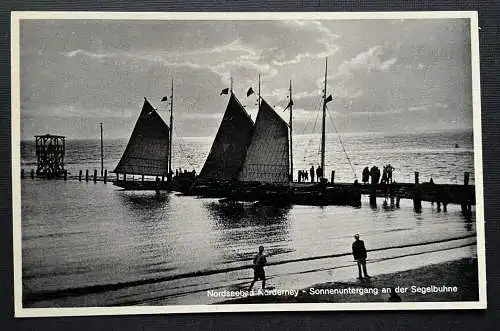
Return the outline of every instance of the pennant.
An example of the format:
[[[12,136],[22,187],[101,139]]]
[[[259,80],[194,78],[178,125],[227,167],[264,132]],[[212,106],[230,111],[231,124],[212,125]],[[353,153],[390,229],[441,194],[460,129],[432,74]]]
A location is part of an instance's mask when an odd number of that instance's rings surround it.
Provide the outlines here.
[[[325,103],[327,103],[333,100],[332,95],[330,95],[325,99]]]
[[[287,110],[289,108],[294,105],[293,100],[291,99],[288,104],[283,111]]]
[[[227,94],[228,94],[229,90],[229,88],[224,88],[224,90],[223,88],[220,94],[220,95]]]
[[[254,94],[254,92],[252,88],[253,87],[250,87],[247,92],[247,97],[248,97],[253,94]]]
[[[167,95],[166,97],[165,95],[161,100],[161,102],[167,101],[168,99]]]

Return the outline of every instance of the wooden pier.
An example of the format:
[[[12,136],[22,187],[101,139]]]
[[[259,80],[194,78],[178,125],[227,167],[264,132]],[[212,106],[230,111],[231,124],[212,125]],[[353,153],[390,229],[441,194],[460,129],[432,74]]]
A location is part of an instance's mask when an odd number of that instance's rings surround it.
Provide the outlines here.
[[[469,172],[464,172],[464,184],[451,184],[419,183],[419,174],[415,172],[415,183],[399,183],[395,182],[388,184],[384,183],[370,184],[348,183],[301,183],[295,182],[281,189],[275,186],[263,186],[257,189],[250,187],[234,191],[234,187],[220,187],[209,192],[193,192],[189,195],[196,195],[219,198],[229,198],[235,194],[234,198],[251,199],[258,199],[263,191],[267,199],[271,197],[284,201],[288,200],[296,204],[307,204],[318,205],[337,204],[333,201],[341,198],[343,204],[357,205],[351,201],[360,202],[362,195],[368,195],[370,204],[376,204],[376,199],[381,197],[390,199],[392,206],[398,208],[400,199],[408,199],[413,200],[415,211],[421,211],[423,201],[436,203],[438,211],[447,211],[447,204],[460,204],[464,213],[471,213],[471,206],[476,204],[474,185],[469,185]],[[65,169],[61,179],[83,182],[107,182],[124,181],[120,179],[111,179],[106,169],[99,177],[97,169],[79,170],[76,174],[71,174]],[[156,178],[148,179],[142,176],[138,178],[127,178],[126,181],[130,183],[133,190],[154,190]],[[248,195],[240,193],[247,189],[254,190],[257,194]],[[33,179],[37,177],[31,168],[29,178]],[[21,168],[21,178],[27,178],[25,170]],[[169,191],[177,188],[169,186]],[[164,182],[159,177],[157,181]]]

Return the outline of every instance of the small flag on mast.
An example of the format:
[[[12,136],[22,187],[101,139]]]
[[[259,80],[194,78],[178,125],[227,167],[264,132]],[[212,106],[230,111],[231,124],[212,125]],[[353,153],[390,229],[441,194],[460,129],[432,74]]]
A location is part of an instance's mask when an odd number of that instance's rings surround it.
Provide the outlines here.
[[[228,94],[229,90],[229,88],[224,88],[224,90],[223,88],[220,94],[220,95],[227,94]]]
[[[161,102],[167,101],[168,99],[167,95],[166,97],[165,95],[161,100]]]
[[[247,92],[247,97],[248,97],[253,94],[254,94],[253,88],[251,87],[250,87]]]
[[[327,103],[333,100],[332,95],[330,95],[325,99],[325,103]]]

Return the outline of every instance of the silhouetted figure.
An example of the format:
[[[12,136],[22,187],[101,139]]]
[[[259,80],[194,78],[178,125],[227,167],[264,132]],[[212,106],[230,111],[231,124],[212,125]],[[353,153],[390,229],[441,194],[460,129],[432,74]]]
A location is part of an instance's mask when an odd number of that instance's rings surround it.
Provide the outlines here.
[[[365,167],[363,170],[362,175],[362,182],[365,184],[369,182],[370,174],[370,172],[369,167]]]
[[[256,281],[261,280],[262,280],[262,288],[264,291],[265,287],[265,274],[264,267],[267,262],[265,255],[263,254],[264,248],[265,247],[261,246],[259,248],[259,253],[255,256],[253,260],[254,278],[248,290],[249,291],[251,291]]]
[[[298,178],[297,176],[298,179],[299,184],[302,180],[302,171],[300,170],[298,170]]]
[[[393,172],[395,168],[390,164],[389,163],[386,167],[387,175],[387,181],[388,183],[392,183],[393,182],[392,178]]]
[[[374,184],[378,184],[380,177],[380,171],[378,167],[374,166],[370,169],[371,183]]]
[[[354,258],[357,262],[358,270],[359,274],[359,278],[362,279],[362,271],[363,271],[365,278],[370,278],[370,277],[367,272],[366,267],[366,260],[367,254],[365,246],[363,241],[359,239],[359,233],[354,236],[355,240],[352,246],[352,253],[354,257]]]
[[[314,174],[315,176],[314,166],[311,166],[311,167],[309,171],[311,177],[311,181],[313,184],[314,180]]]
[[[179,172],[177,168],[176,170],[175,175],[177,178],[179,176]]]
[[[322,169],[318,164],[318,167],[316,169],[316,177],[318,182],[320,182],[322,177]]]
[[[388,183],[387,166],[384,166],[383,169],[382,174],[381,183],[384,184]]]
[[[431,176],[429,183],[432,184],[434,184],[434,182]]]
[[[304,180],[306,183],[309,179],[309,176],[307,170],[304,170],[303,172]]]
[[[397,294],[394,287],[391,287],[390,290],[390,296],[388,300],[388,302],[400,302],[402,301],[401,297]]]

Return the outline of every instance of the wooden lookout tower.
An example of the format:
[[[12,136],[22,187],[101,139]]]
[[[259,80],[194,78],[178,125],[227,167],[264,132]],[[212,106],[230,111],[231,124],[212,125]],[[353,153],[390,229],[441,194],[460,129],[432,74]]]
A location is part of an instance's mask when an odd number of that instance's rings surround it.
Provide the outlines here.
[[[37,176],[50,177],[64,175],[65,136],[60,136],[45,134],[47,135],[41,135],[35,136],[36,140],[37,171],[36,169]]]

